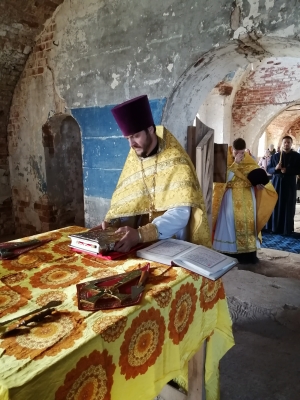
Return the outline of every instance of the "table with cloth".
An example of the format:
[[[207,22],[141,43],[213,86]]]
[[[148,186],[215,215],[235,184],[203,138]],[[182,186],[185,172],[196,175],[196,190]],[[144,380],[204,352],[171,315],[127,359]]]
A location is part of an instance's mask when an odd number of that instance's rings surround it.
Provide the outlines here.
[[[23,334],[8,336],[0,339],[0,400],[25,400],[48,399],[65,400],[78,399],[113,400],[130,399],[153,400],[167,382],[174,378],[183,387],[187,388],[187,366],[189,360],[198,350],[206,339],[205,383],[207,400],[217,400],[219,391],[219,360],[234,344],[230,317],[222,280],[212,281],[181,268],[174,267],[163,273],[168,266],[151,261],[150,273],[141,303],[133,306],[94,312],[77,310],[76,284],[82,282],[126,272],[144,265],[147,261],[136,257],[134,253],[113,261],[105,260],[91,255],[75,252],[69,247],[70,241],[67,235],[85,230],[81,227],[72,226],[33,236],[40,239],[51,238],[50,242],[10,260],[0,260],[0,323],[41,307],[53,299],[62,302],[55,313],[36,324]],[[17,241],[26,241],[28,237]]]

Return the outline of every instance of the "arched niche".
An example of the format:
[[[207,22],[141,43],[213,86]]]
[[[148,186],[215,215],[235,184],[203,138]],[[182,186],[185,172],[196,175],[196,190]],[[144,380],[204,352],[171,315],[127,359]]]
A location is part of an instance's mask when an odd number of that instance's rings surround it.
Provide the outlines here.
[[[81,134],[79,126],[76,120],[68,114],[55,114],[45,122],[42,128],[44,153],[45,157],[45,165],[47,188],[47,203],[52,211],[50,220],[48,222],[48,228],[54,229],[70,225],[75,225],[84,226],[84,210],[83,187],[82,153],[81,146]]]

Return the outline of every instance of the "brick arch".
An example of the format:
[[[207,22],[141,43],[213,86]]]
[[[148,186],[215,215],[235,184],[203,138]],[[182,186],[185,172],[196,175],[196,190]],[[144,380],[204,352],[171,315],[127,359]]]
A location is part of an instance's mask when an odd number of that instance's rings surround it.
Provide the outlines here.
[[[183,145],[186,146],[186,130],[187,126],[192,124],[200,105],[204,102],[207,96],[211,91],[227,74],[240,68],[245,69],[251,62],[249,56],[246,58],[238,43],[231,42],[210,51],[202,55],[196,63],[190,66],[180,78],[177,83],[174,90],[168,99],[164,110],[162,122],[172,131]],[[260,47],[264,49],[264,53],[252,58],[252,62],[258,62],[271,57],[296,57],[300,58],[299,42],[291,39],[265,36],[259,40]],[[257,124],[255,133],[251,135],[252,139],[250,142],[253,151],[253,146],[257,148],[259,138],[270,121],[284,108],[291,104],[275,106],[272,110],[266,110],[262,113],[257,112],[255,117],[259,124]],[[240,131],[239,136],[247,137],[249,133],[245,128]],[[234,138],[234,129],[229,134],[229,142]],[[291,101],[297,101],[296,92],[294,97]],[[268,124],[263,122],[268,120]]]

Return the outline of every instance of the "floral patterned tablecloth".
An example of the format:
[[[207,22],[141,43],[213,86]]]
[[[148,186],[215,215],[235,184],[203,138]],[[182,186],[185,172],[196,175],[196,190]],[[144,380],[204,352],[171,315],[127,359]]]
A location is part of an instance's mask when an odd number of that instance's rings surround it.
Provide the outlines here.
[[[205,374],[207,400],[216,400],[219,395],[219,378],[218,365],[221,358],[234,343],[232,333],[230,317],[222,281],[218,280],[214,282],[181,268],[172,268],[162,275],[168,266],[151,261],[150,275],[142,301],[136,306],[95,312],[80,311],[77,306],[76,283],[104,277],[128,271],[147,262],[132,255],[113,261],[103,260],[90,255],[79,254],[70,249],[69,234],[84,230],[84,228],[73,226],[34,236],[40,238],[51,237],[52,241],[40,247],[23,254],[16,259],[0,261],[0,323],[38,308],[53,300],[60,300],[62,303],[51,317],[46,318],[23,334],[0,339],[0,400],[33,400],[42,399],[69,400],[73,399],[100,400],[152,400],[169,380],[174,378],[185,388],[187,384],[187,363],[207,338]]]

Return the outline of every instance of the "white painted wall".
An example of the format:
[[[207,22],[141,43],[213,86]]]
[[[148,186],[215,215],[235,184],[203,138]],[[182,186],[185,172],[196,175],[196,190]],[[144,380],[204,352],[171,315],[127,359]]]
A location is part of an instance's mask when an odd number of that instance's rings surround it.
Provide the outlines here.
[[[207,126],[214,130],[214,143],[223,143],[224,137],[224,122],[225,96],[220,95],[217,89],[213,89],[209,94],[202,105],[200,107],[198,113],[198,118]]]

